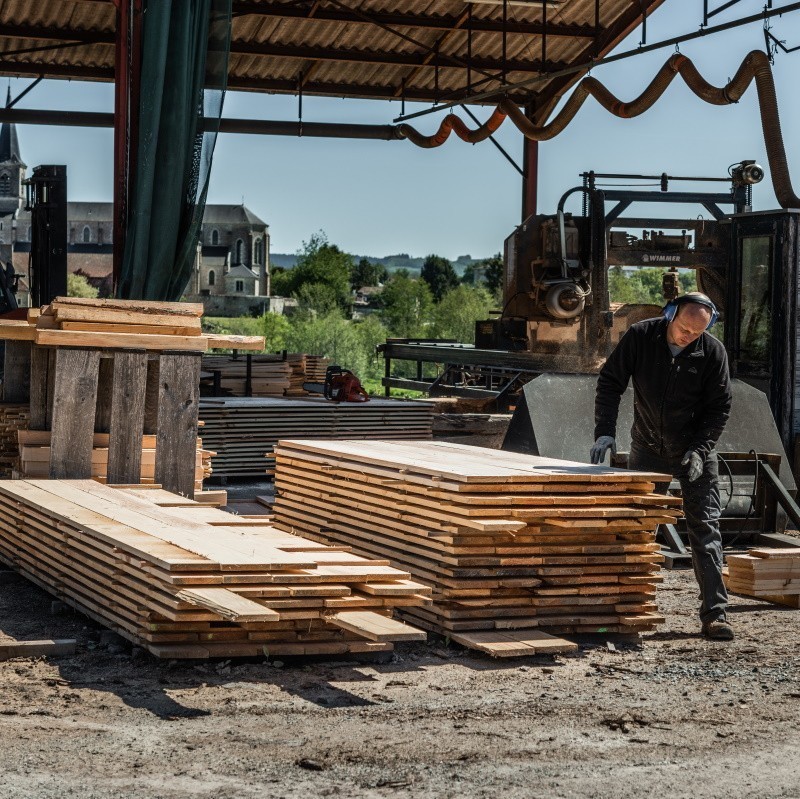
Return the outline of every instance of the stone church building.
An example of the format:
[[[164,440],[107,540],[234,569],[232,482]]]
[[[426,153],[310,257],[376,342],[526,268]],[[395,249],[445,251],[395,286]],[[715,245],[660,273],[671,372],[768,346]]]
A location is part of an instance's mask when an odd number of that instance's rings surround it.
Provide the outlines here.
[[[270,279],[269,252],[269,226],[245,205],[206,204],[193,276],[184,293],[187,299],[204,302],[207,315],[244,315],[259,314],[269,309]],[[22,160],[16,127],[12,122],[0,125],[0,260],[4,263],[12,259],[16,272],[25,276],[20,282],[19,302],[24,305],[31,241],[31,215],[25,208],[26,203],[24,182],[27,166]],[[109,202],[68,202],[68,272],[82,275],[100,291],[100,296],[109,296],[112,289],[113,247],[113,204]]]

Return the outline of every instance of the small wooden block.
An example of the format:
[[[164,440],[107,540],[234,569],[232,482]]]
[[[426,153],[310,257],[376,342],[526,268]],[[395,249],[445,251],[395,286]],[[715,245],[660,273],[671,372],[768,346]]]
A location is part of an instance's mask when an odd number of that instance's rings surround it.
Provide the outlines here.
[[[6,660],[17,657],[34,657],[47,656],[70,655],[74,654],[76,649],[76,639],[55,639],[53,640],[18,641],[5,642],[0,641],[0,660]]]

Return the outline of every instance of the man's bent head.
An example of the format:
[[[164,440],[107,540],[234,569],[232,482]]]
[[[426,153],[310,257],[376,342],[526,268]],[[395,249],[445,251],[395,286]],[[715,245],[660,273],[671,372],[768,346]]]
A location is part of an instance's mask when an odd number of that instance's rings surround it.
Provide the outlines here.
[[[668,343],[684,348],[688,346],[701,336],[708,326],[712,317],[712,310],[704,305],[693,302],[682,302],[674,318],[669,324],[667,330]]]

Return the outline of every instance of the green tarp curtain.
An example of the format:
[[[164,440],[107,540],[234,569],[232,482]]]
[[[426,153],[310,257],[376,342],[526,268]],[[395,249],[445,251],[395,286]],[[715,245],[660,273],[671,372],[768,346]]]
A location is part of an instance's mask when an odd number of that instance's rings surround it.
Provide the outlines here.
[[[118,298],[170,301],[180,299],[192,274],[205,204],[212,158],[226,86],[231,22],[231,0],[144,0],[141,38],[141,87],[137,155],[124,252],[117,292]]]

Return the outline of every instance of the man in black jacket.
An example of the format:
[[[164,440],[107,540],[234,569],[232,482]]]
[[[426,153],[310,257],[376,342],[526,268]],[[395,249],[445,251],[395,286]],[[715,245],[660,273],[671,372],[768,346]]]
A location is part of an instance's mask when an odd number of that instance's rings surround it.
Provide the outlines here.
[[[721,343],[706,332],[716,318],[716,310],[709,297],[693,291],[673,301],[670,315],[633,324],[608,358],[598,377],[595,411],[595,443],[591,452],[592,463],[602,463],[607,450],[616,451],[615,437],[619,403],[631,377],[634,385],[634,418],[629,465],[630,469],[670,474],[680,481],[695,573],[702,596],[700,613],[703,635],[714,640],[731,640],[735,635],[726,618],[727,594],[722,578],[722,545],[719,527],[720,505],[717,456],[714,447],[728,419],[731,403],[730,380],[726,353]]]

